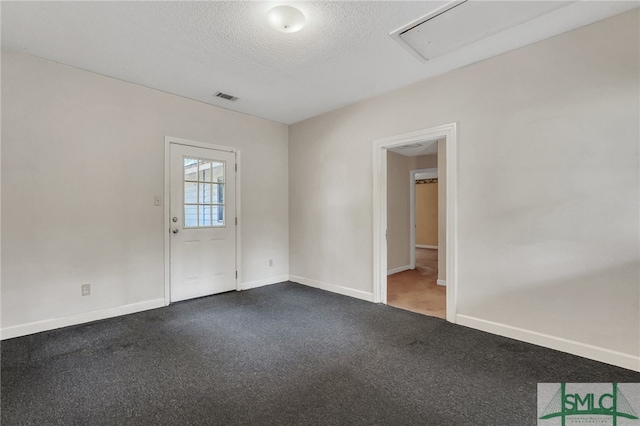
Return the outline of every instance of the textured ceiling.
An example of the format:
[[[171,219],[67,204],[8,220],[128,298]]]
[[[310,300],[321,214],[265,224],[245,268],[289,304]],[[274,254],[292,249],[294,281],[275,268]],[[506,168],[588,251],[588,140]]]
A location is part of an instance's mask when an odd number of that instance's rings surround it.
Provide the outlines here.
[[[447,2],[425,1],[402,2],[352,1],[329,2],[321,1],[285,2],[299,8],[307,17],[307,25],[298,33],[286,34],[277,32],[268,26],[265,15],[270,8],[284,3],[239,1],[217,2],[17,2],[1,1],[2,46],[11,49],[97,73],[237,111],[288,124],[436,75],[637,7],[638,2],[591,1],[575,2],[553,13],[490,37],[425,63],[419,61],[389,37],[389,33],[441,6]],[[239,101],[229,102],[213,96],[218,90],[239,97]]]

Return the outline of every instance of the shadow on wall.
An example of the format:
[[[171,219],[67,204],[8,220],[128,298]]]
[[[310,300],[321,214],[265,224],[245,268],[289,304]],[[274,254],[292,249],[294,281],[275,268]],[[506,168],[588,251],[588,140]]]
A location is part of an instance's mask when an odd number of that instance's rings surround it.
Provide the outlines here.
[[[635,356],[640,356],[640,286],[637,281],[640,274],[640,261],[631,261],[604,269],[573,276],[558,278],[551,278],[547,281],[528,281],[526,277],[514,276],[502,286],[505,290],[502,294],[486,295],[480,302],[467,306],[461,314],[477,318],[562,338]]]

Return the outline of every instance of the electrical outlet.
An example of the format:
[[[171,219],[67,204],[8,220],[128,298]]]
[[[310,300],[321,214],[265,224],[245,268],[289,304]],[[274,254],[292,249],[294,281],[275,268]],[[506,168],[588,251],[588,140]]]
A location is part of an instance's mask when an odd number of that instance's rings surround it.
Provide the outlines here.
[[[91,293],[91,289],[90,284],[85,284],[81,285],[81,295],[84,296],[89,296]]]
[[[273,267],[273,259],[269,259],[269,267]]]
[[[154,196],[154,206],[162,206],[162,197],[160,196]]]

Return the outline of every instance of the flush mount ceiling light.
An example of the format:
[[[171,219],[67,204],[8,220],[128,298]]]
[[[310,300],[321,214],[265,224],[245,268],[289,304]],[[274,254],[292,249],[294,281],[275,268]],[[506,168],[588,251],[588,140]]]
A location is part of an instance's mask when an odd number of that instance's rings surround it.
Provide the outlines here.
[[[299,10],[290,6],[278,6],[269,10],[267,14],[269,25],[276,30],[286,33],[292,33],[298,31],[304,27],[306,19],[303,13]]]

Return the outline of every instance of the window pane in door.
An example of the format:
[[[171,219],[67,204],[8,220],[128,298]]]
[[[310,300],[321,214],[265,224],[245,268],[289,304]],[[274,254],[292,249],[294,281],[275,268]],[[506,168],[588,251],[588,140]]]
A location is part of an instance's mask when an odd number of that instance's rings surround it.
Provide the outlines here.
[[[199,180],[203,182],[211,182],[212,176],[211,178],[212,172],[212,162],[208,160],[203,160],[201,164],[200,165],[200,169]]]
[[[224,206],[219,205],[215,205],[213,206],[212,207],[212,222],[213,226],[223,226],[225,225],[224,214]]]
[[[202,205],[200,206],[199,207],[199,221],[198,226],[203,227],[211,226],[211,206],[209,205]]]
[[[213,184],[212,186],[211,199],[211,203],[220,204],[224,204],[224,185],[222,184]]]
[[[207,183],[199,183],[199,195],[198,200],[199,198],[199,204],[211,204],[212,200],[211,199],[211,184]]]
[[[184,203],[187,204],[197,204],[197,202],[198,184],[194,182],[185,182],[184,187]]]
[[[212,182],[216,183],[216,182],[220,183],[224,183],[225,163],[219,162],[214,162],[211,164],[212,168],[211,172],[212,176]]]
[[[225,226],[225,202],[224,191],[225,171],[226,163],[213,160],[184,157],[184,228],[219,227]]]
[[[197,205],[184,205],[184,211],[185,227],[198,227],[198,214]]]
[[[184,171],[185,181],[197,181],[198,173],[198,159],[188,158],[184,157]]]

